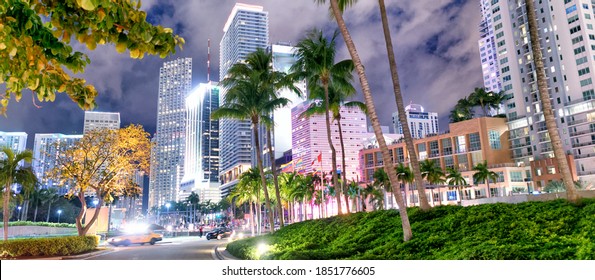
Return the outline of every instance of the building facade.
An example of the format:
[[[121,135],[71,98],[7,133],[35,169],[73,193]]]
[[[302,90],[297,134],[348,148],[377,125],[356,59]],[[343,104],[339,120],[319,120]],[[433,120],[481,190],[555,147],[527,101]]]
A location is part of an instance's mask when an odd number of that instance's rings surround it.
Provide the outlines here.
[[[166,63],[160,69],[156,133],[153,140],[155,145],[151,160],[151,179],[149,185],[149,208],[162,205],[169,201],[178,201],[180,186],[184,170],[184,157],[185,147],[186,121],[185,98],[191,90],[192,76],[192,58],[180,58]]]
[[[294,170],[299,173],[305,173],[320,172],[321,168],[324,173],[329,174],[332,170],[332,165],[331,152],[328,142],[325,117],[322,115],[316,115],[309,117],[302,117],[301,114],[310,107],[310,101],[305,101],[292,108],[292,159],[294,163]],[[368,136],[367,129],[367,116],[358,108],[351,108],[341,107],[340,112],[341,116],[341,126],[345,150],[345,155],[342,154],[339,136],[338,126],[336,122],[331,122],[331,133],[332,141],[336,151],[337,161],[337,170],[342,170],[342,158],[345,157],[346,163],[346,176],[348,181],[354,180],[358,180],[358,175],[359,164],[358,153],[363,147],[364,138]],[[321,162],[316,162],[312,164],[317,158],[321,153]]]
[[[484,86],[487,91],[498,92],[502,90],[500,79],[500,71],[497,56],[494,29],[494,25],[492,24],[493,19],[491,5],[492,0],[480,0],[481,21],[479,26],[480,38],[478,42],[483,76]]]
[[[85,111],[84,120],[83,134],[93,129],[99,128],[120,129],[120,113],[112,112],[105,112]]]
[[[216,203],[221,199],[219,177],[219,121],[211,118],[211,113],[219,108],[219,88],[216,83],[208,82],[210,83],[202,83],[187,95],[185,102],[187,116],[186,139],[184,171],[184,177],[182,181],[180,199],[184,199],[193,192],[197,193],[202,200],[210,200]]]
[[[595,102],[595,71],[595,32],[592,28],[595,24],[594,3],[582,0],[566,0],[564,1],[536,1],[535,6],[537,18],[539,38],[542,50],[548,88],[557,124],[565,151],[573,155],[577,173],[580,178],[592,181],[595,176]],[[531,48],[525,1],[500,1],[482,1],[483,8],[491,10],[491,20],[486,23],[493,28],[501,85],[506,95],[504,105],[510,131],[510,144],[515,162],[519,165],[529,166],[531,161],[554,157],[551,142],[547,131],[537,88],[535,65]]]
[[[438,134],[439,130],[438,114],[434,112],[426,112],[424,108],[420,105],[416,104],[411,104],[405,107],[407,120],[411,134],[412,138],[417,139],[423,138],[429,135]],[[394,112],[392,116],[393,125],[395,134],[403,134],[402,126],[398,118],[398,112]]]
[[[223,29],[224,34],[220,43],[220,81],[225,78],[230,68],[236,63],[242,62],[248,55],[259,48],[266,49],[269,44],[268,12],[263,10],[263,6],[250,5],[237,3],[232,10]],[[237,183],[237,177],[251,166],[253,149],[252,144],[252,134],[250,121],[243,121],[228,119],[220,119],[220,175],[222,195],[226,196]],[[225,90],[221,89],[220,104],[224,104]]]
[[[42,188],[57,188],[60,195],[61,194],[65,194],[71,187],[71,182],[67,182],[63,185],[47,176],[47,172],[48,172],[55,168],[58,168],[57,163],[58,157],[60,153],[70,148],[84,136],[82,135],[67,135],[55,133],[53,134],[35,134],[34,147],[33,151],[34,157],[33,163],[32,165],[34,173],[38,179]]]
[[[20,153],[26,149],[27,139],[27,133],[23,132],[6,132],[0,131],[0,147],[8,147],[16,153]],[[4,159],[5,156],[4,153],[0,153],[0,159]]]
[[[527,184],[525,180],[531,178],[531,170],[527,167],[518,167],[511,157],[506,120],[502,118],[488,118],[484,117],[449,124],[449,133],[414,140],[415,150],[420,161],[431,160],[446,173],[447,168],[454,168],[461,172],[469,187],[463,189],[461,198],[455,189],[450,189],[446,186],[439,188],[428,187],[426,193],[431,205],[454,204],[460,199],[471,199],[509,195],[515,192],[527,192]],[[383,168],[384,164],[380,149],[376,146],[370,146],[360,152],[361,182],[366,183],[374,182],[373,174],[378,168]],[[473,182],[473,167],[485,161],[488,165],[489,169],[497,173],[498,179],[490,184],[490,189],[488,193],[487,184],[480,182]],[[409,166],[408,150],[403,140],[388,146],[393,156],[393,162],[396,166],[400,163]],[[402,188],[402,194],[408,206],[413,206],[419,202],[417,191],[412,184],[406,188]]]

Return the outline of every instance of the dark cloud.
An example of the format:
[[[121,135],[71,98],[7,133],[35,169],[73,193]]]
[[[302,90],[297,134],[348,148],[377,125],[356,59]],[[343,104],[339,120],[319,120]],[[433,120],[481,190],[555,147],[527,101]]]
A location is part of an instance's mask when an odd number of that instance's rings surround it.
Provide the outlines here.
[[[449,112],[457,100],[482,84],[477,41],[479,37],[477,28],[480,18],[479,7],[475,1],[457,0],[437,0],[433,1],[386,1],[405,104],[411,102],[422,104],[427,110],[438,112],[441,120],[441,130],[447,130]],[[231,0],[144,0],[142,4],[150,22],[171,28],[187,40],[184,49],[164,60],[148,56],[139,61],[129,58],[128,53],[118,54],[112,46],[100,46],[94,51],[88,53],[92,62],[81,77],[95,85],[101,95],[97,99],[99,111],[120,111],[123,126],[133,123],[142,124],[148,132],[154,133],[155,129],[159,70],[163,62],[180,57],[193,57],[193,85],[207,81],[207,40],[211,39],[211,80],[218,80],[219,45],[224,25],[235,2]],[[345,13],[345,17],[367,72],[382,125],[391,125],[391,116],[396,109],[380,19],[376,1],[361,1]],[[8,111],[8,118],[0,117],[0,131],[26,131],[29,135],[29,149],[32,145],[35,133],[62,133],[67,134],[82,133],[84,112],[65,95],[59,95],[54,103],[38,103],[44,107],[37,109],[33,104],[30,92],[25,92],[21,102],[11,101]],[[327,7],[317,6],[314,1],[274,0],[245,0],[247,4],[262,5],[269,14],[270,42],[290,42],[295,44],[312,28],[322,29],[329,35],[337,28],[330,16]],[[350,58],[340,36],[338,42],[338,59]],[[85,50],[80,46],[75,46],[80,50]],[[360,88],[358,78],[356,88]],[[361,94],[357,99],[362,100]]]

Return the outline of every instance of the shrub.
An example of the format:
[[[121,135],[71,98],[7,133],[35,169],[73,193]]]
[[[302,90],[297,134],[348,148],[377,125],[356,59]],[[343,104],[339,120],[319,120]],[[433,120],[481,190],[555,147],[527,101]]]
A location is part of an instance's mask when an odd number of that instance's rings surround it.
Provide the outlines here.
[[[76,224],[62,223],[58,223],[42,222],[22,221],[12,221],[14,222],[9,222],[9,227],[12,226],[37,226],[54,227],[75,228],[76,228]],[[0,223],[0,228],[2,228],[4,224]]]
[[[585,199],[577,205],[560,199],[546,202],[537,201],[514,204],[497,203],[465,207],[457,206],[440,206],[425,212],[416,207],[407,209],[414,237],[408,242],[403,242],[403,237],[400,217],[397,210],[388,210],[337,216],[326,219],[312,220],[293,224],[268,235],[246,239],[228,244],[227,249],[233,255],[241,259],[387,259],[409,259],[424,260],[439,259],[476,260],[534,260],[595,259],[595,199]],[[271,249],[262,256],[256,256],[255,249],[261,241],[267,243]]]
[[[69,236],[65,237],[37,238],[19,239],[0,241],[0,258],[34,257],[40,257],[63,256],[83,253],[95,250],[99,242],[98,236]]]

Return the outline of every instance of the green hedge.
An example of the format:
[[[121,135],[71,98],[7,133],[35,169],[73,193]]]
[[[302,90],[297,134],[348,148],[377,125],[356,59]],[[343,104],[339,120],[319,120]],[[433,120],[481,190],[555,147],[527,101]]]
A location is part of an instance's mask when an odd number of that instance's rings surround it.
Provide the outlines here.
[[[575,205],[563,200],[514,204],[497,203],[465,207],[457,206],[438,206],[425,213],[416,208],[407,209],[414,237],[408,242],[402,242],[403,237],[400,217],[398,211],[392,210],[358,213],[292,224],[272,234],[236,241],[228,244],[227,249],[231,254],[241,259],[404,259],[426,260],[431,259],[480,260],[537,259],[542,260],[595,259],[595,199],[584,199],[580,204]],[[268,252],[258,257],[256,248],[263,242],[269,246]]]
[[[96,249],[99,242],[98,236],[67,236],[65,237],[37,238],[21,239],[17,239],[5,241],[0,241],[0,258],[38,257],[66,256],[88,252]]]
[[[9,222],[9,227],[12,226],[38,226],[53,227],[72,228],[76,228],[76,224],[64,223],[58,223],[42,222],[22,221],[12,221],[14,222]],[[4,223],[0,223],[0,228],[2,228]]]

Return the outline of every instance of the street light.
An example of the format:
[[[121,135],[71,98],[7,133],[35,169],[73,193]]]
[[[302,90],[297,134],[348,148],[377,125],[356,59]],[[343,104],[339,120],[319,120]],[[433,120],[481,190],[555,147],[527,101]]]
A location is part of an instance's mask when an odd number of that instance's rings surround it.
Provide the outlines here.
[[[58,223],[60,223],[60,215],[61,217],[62,210],[57,210],[58,216]]]
[[[22,207],[20,206],[16,207],[18,208],[18,219],[20,222],[21,216],[21,211]]]

